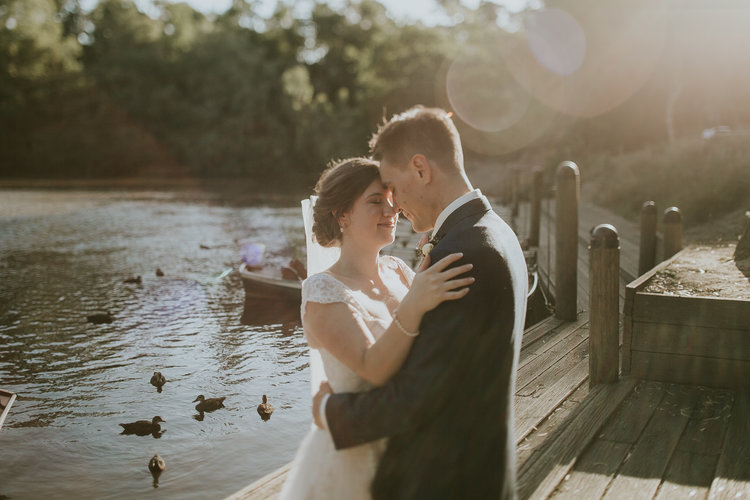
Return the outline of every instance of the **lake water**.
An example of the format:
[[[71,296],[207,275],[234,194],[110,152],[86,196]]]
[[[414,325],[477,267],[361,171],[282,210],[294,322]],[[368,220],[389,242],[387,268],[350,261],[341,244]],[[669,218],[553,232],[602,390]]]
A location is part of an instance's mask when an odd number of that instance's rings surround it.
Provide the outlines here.
[[[237,269],[241,244],[250,241],[265,243],[267,263],[284,265],[304,241],[300,209],[292,199],[277,206],[225,207],[219,198],[160,192],[0,191],[0,358],[0,387],[19,394],[0,433],[1,461],[0,498],[25,499],[52,498],[222,498],[291,460],[310,423],[310,398],[307,353],[298,319],[276,320],[259,304],[256,324],[241,325],[244,295]],[[157,416],[166,419],[161,438],[121,434],[119,424]],[[200,417],[193,402],[197,395],[226,396],[225,407]],[[156,452],[166,460],[166,470],[155,484],[146,464]],[[255,410],[265,393],[276,409],[270,420],[263,422]],[[86,322],[87,314],[108,310],[116,319],[110,324],[97,325]],[[161,393],[148,383],[153,371],[161,371],[169,380]],[[122,282],[131,275],[142,275],[142,285]],[[154,275],[157,267],[165,272],[164,278]]]

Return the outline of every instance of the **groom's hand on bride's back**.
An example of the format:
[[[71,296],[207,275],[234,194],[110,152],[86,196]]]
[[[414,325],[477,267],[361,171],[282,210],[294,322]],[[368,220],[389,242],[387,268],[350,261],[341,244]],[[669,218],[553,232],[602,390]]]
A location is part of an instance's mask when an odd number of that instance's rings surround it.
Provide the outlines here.
[[[321,383],[318,391],[313,398],[313,403],[312,408],[314,421],[317,427],[321,429],[326,429],[326,426],[322,419],[321,410],[321,405],[324,397],[333,393],[331,386],[329,385],[327,381]]]

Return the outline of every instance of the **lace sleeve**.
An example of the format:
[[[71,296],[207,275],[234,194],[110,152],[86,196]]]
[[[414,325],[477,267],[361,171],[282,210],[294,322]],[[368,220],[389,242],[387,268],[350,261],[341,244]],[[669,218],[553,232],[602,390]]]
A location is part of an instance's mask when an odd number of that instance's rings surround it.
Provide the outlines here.
[[[394,256],[386,255],[382,257],[387,260],[389,266],[394,269],[401,274],[407,286],[411,286],[415,273],[403,260]]]
[[[318,273],[307,278],[302,284],[301,318],[304,322],[304,317],[307,303],[312,302],[326,304],[340,302],[353,306],[351,294],[344,284],[333,277],[326,273]]]

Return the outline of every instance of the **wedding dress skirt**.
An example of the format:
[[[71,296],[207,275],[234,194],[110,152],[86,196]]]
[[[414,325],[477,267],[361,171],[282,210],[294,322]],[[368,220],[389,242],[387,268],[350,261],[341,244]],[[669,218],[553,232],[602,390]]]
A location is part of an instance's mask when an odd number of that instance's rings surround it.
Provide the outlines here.
[[[316,500],[357,499],[366,500],[371,498],[370,487],[378,463],[385,448],[385,439],[338,451],[335,449],[329,432],[316,427],[308,432],[301,445],[294,460],[281,494],[280,499],[303,499]]]
[[[280,496],[281,500],[367,500],[371,498],[370,486],[387,443],[384,439],[337,451],[328,430],[322,430],[313,425],[301,444],[293,462]],[[348,305],[354,315],[360,318],[368,326],[371,343],[380,337],[390,323],[390,317],[387,321],[371,316],[358,297],[359,292],[353,291],[330,274],[324,272],[311,276],[303,282],[301,311],[303,327],[307,301],[329,303],[342,302]],[[325,350],[321,348],[320,353],[326,377],[334,392],[361,392],[370,389],[371,385],[348,368]],[[404,275],[410,284],[414,272],[400,260],[389,256],[382,256],[380,262],[385,268],[383,275],[396,280]]]

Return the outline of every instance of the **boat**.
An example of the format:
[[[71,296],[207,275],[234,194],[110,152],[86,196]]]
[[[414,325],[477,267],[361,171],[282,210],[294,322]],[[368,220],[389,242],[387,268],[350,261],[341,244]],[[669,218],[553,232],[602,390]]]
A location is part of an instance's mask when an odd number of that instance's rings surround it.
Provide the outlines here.
[[[239,272],[242,279],[246,300],[258,300],[287,301],[301,305],[301,279],[291,279],[280,276],[276,277],[262,272],[258,270],[252,270],[244,261],[239,268]]]
[[[12,405],[16,398],[16,394],[12,392],[6,390],[0,389],[0,409],[3,413],[0,413],[0,430],[6,418],[6,417],[9,412]]]
[[[272,276],[259,270],[253,270],[244,262],[239,266],[239,271],[245,292],[245,306],[243,314],[243,323],[248,323],[251,312],[257,316],[259,310],[268,310],[269,304],[276,304],[282,306],[291,311],[298,311],[301,304],[301,287],[303,278],[289,268],[282,268],[283,276]],[[539,293],[540,289],[536,266],[528,261],[535,261],[535,256],[526,255],[529,268],[529,288],[528,297],[530,310],[531,306],[531,299],[537,296],[543,300],[542,305],[545,300],[543,295]],[[529,319],[537,320],[538,314],[529,314]],[[542,309],[537,305],[534,309]]]
[[[292,318],[299,320],[299,308],[301,304],[301,284],[307,273],[303,264],[293,259],[285,266],[275,269],[276,276],[270,274],[271,270],[260,266],[262,260],[263,246],[259,244],[249,244],[239,267],[239,271],[245,292],[245,301],[241,323],[246,324],[261,324],[268,319],[272,320],[278,316],[281,323]],[[527,265],[529,280],[529,289],[527,307],[527,323],[536,322],[549,315],[549,300],[539,283],[536,263],[537,257],[535,250],[525,250],[524,255]],[[400,258],[413,268],[417,266],[418,261],[415,249],[421,236],[413,232],[410,224],[402,219],[397,227],[395,242],[383,249],[381,253],[395,256]],[[246,262],[257,263],[259,267],[252,267]]]

